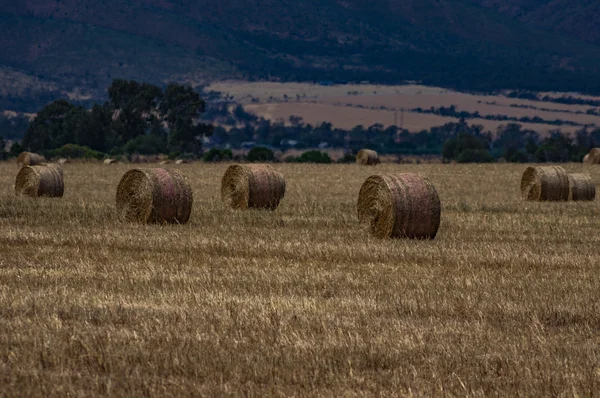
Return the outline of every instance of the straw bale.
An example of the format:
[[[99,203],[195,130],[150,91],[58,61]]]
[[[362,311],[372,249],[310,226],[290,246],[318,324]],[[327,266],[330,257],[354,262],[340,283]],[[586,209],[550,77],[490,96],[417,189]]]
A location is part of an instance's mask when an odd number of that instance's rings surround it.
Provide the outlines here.
[[[592,148],[588,154],[589,155],[588,159],[588,163],[593,164],[600,164],[600,148]]]
[[[377,152],[372,150],[366,149],[361,149],[358,153],[356,157],[356,162],[357,164],[366,165],[375,165],[379,163],[380,161]]]
[[[440,199],[434,186],[426,179],[416,174],[408,173],[409,174],[385,175],[374,175],[366,179],[359,192],[357,207],[359,220],[363,225],[367,225],[372,235],[383,238],[435,239],[440,224],[441,208]]]
[[[557,166],[539,166],[537,167],[528,167],[523,174],[521,182],[521,192],[524,199],[531,201],[567,201],[569,197],[569,180],[568,175],[564,168]]]
[[[585,155],[583,159],[583,163],[591,163],[590,161],[590,157],[589,153]]]
[[[113,159],[107,158],[109,159],[105,159],[103,163],[106,165],[116,164],[119,162],[115,159]]]
[[[230,165],[222,178],[221,191],[222,199],[226,206],[236,209],[241,209],[254,208],[275,210],[278,206],[285,193],[286,184],[283,176],[269,165],[265,164],[259,164],[239,165]]]
[[[175,161],[175,164],[178,165],[190,163],[187,160],[183,159],[179,159]]]
[[[17,163],[18,167],[21,167],[26,165],[31,166],[39,164],[45,162],[45,158],[43,156],[36,153],[28,152],[23,152],[18,155],[17,159]]]
[[[62,197],[64,192],[63,172],[60,166],[56,164],[43,164],[31,166],[23,166],[17,175],[15,185],[15,192],[18,196],[41,197]]]
[[[128,171],[124,174],[117,188],[116,199],[116,204],[118,212],[123,220],[145,223],[186,223],[189,219],[192,210],[193,196],[191,186],[183,174],[176,170],[167,170],[162,168],[140,169],[136,168]]]
[[[160,162],[160,165],[165,165],[173,163],[170,161],[172,160],[164,160]]]
[[[578,201],[591,201],[595,200],[596,187],[593,183],[590,175],[584,174],[575,173],[568,175],[569,183],[569,200]]]
[[[69,159],[63,158],[59,158],[61,159],[58,159],[57,163],[60,164],[66,164],[70,163]]]

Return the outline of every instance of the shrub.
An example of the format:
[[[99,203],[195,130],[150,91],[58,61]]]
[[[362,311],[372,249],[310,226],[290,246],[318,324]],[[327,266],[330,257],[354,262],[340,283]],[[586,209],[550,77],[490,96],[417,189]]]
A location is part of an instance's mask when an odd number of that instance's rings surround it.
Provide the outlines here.
[[[250,162],[271,162],[275,160],[274,152],[270,148],[263,147],[257,146],[259,147],[254,147],[248,152],[247,159]]]
[[[303,153],[299,156],[297,161],[301,163],[317,163],[328,164],[333,162],[330,157],[327,153],[315,150],[311,150]]]
[[[231,150],[227,149],[212,148],[204,153],[202,159],[206,162],[215,162],[233,160],[233,154]]]
[[[57,149],[46,151],[44,154],[46,158],[66,158],[75,159],[80,158],[93,159],[103,159],[105,156],[105,154],[101,152],[93,150],[86,146],[82,146],[74,144],[67,144]]]
[[[457,163],[489,163],[494,161],[493,156],[487,150],[481,149],[465,149],[460,153],[456,159]]]
[[[162,137],[158,135],[151,134],[149,135],[141,135],[129,141],[125,144],[124,151],[129,154],[136,153],[146,155],[154,154],[158,154],[163,152],[166,146],[166,140]]]
[[[337,160],[337,163],[355,163],[356,161],[356,155],[355,155],[351,153],[345,153],[344,156]]]

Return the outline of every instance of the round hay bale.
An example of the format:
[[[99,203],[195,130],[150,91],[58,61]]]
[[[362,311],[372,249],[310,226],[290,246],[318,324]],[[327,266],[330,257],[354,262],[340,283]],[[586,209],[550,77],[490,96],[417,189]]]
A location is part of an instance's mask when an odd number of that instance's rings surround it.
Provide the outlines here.
[[[523,198],[529,201],[567,201],[569,197],[569,180],[568,175],[564,168],[557,166],[540,166],[538,167],[528,167],[523,174],[521,182],[521,191]]]
[[[59,158],[61,159],[58,159],[57,163],[60,164],[66,164],[70,163],[69,159],[63,158]]]
[[[578,201],[592,201],[595,199],[596,187],[592,182],[590,175],[584,174],[580,174],[577,173],[568,175],[569,183],[569,200]]]
[[[42,196],[47,197],[62,197],[64,192],[63,172],[60,166],[56,164],[41,164],[43,165],[23,166],[17,175],[15,185],[15,191],[16,195],[21,196],[38,197]]]
[[[286,186],[284,177],[269,165],[263,164],[238,165],[230,165],[222,178],[221,191],[222,199],[226,206],[236,209],[241,209],[254,208],[275,210],[278,206],[280,201],[284,196]]]
[[[588,154],[589,158],[588,157],[588,162],[591,164],[600,164],[600,148],[592,148]]]
[[[380,161],[377,152],[373,150],[365,149],[361,149],[357,154],[356,158],[356,162],[357,164],[366,165],[375,165],[379,163]]]
[[[175,164],[178,165],[190,163],[187,160],[183,159],[179,159],[175,161]]]
[[[119,162],[115,159],[113,159],[107,158],[109,159],[105,159],[103,163],[106,165],[116,164]]]
[[[164,160],[160,162],[160,165],[165,165],[173,163],[170,161],[172,160]]]
[[[193,193],[189,183],[182,173],[176,170],[168,170],[161,168],[153,168],[151,169],[131,169],[124,174],[117,188],[116,199],[116,206],[121,218],[127,221],[146,223],[186,223],[189,219],[191,213],[193,201]]]
[[[359,192],[357,207],[359,221],[363,224],[367,224],[372,235],[383,238],[435,239],[440,223],[441,209],[440,199],[434,186],[427,179],[415,174],[409,173],[394,175],[374,175],[366,179]]]
[[[590,157],[589,153],[585,155],[583,159],[583,163],[590,163]]]
[[[39,164],[45,162],[45,158],[43,156],[36,153],[27,152],[23,152],[18,155],[17,159],[17,163],[18,167],[26,166],[31,166]]]

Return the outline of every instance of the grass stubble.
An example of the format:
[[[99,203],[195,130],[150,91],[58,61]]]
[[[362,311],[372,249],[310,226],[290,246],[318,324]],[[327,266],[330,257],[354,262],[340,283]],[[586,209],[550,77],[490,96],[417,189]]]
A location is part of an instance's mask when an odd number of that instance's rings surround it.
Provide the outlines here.
[[[287,178],[286,196],[276,211],[233,211],[222,206],[219,184],[228,164],[195,164],[174,166],[187,175],[194,191],[193,213],[186,225],[142,225],[116,221],[115,188],[129,165],[64,164],[65,195],[62,199],[14,197],[15,162],[0,163],[0,396],[114,395],[118,396],[263,395],[329,396],[336,395],[567,395],[592,396],[600,393],[600,226],[598,202],[539,203],[522,201],[518,185],[525,165],[379,165],[372,169],[353,165],[274,165]],[[434,241],[387,240],[372,237],[357,223],[356,199],[363,181],[372,174],[419,172],[435,185],[442,203],[442,222]],[[595,184],[600,182],[600,167],[569,163],[567,171],[590,173]]]

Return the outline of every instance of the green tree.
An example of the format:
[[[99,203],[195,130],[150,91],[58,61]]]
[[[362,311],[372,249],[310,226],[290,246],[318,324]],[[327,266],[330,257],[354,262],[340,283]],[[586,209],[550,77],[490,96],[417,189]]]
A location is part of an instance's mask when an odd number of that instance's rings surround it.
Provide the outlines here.
[[[72,141],[74,139],[70,135],[72,131],[65,128],[65,120],[68,116],[72,116],[75,106],[65,100],[57,100],[46,106],[40,111],[31,123],[25,134],[22,145],[27,150],[36,152],[47,149],[54,149]]]
[[[205,103],[195,91],[189,86],[184,86],[179,84],[171,83],[166,88],[163,99],[159,107],[160,112],[169,127],[169,144],[172,150],[179,150],[183,152],[200,153],[202,145],[202,137],[212,135],[212,126],[197,122],[205,109]]]
[[[270,149],[265,147],[253,147],[248,153],[247,158],[249,162],[271,162],[275,160],[274,152]]]

